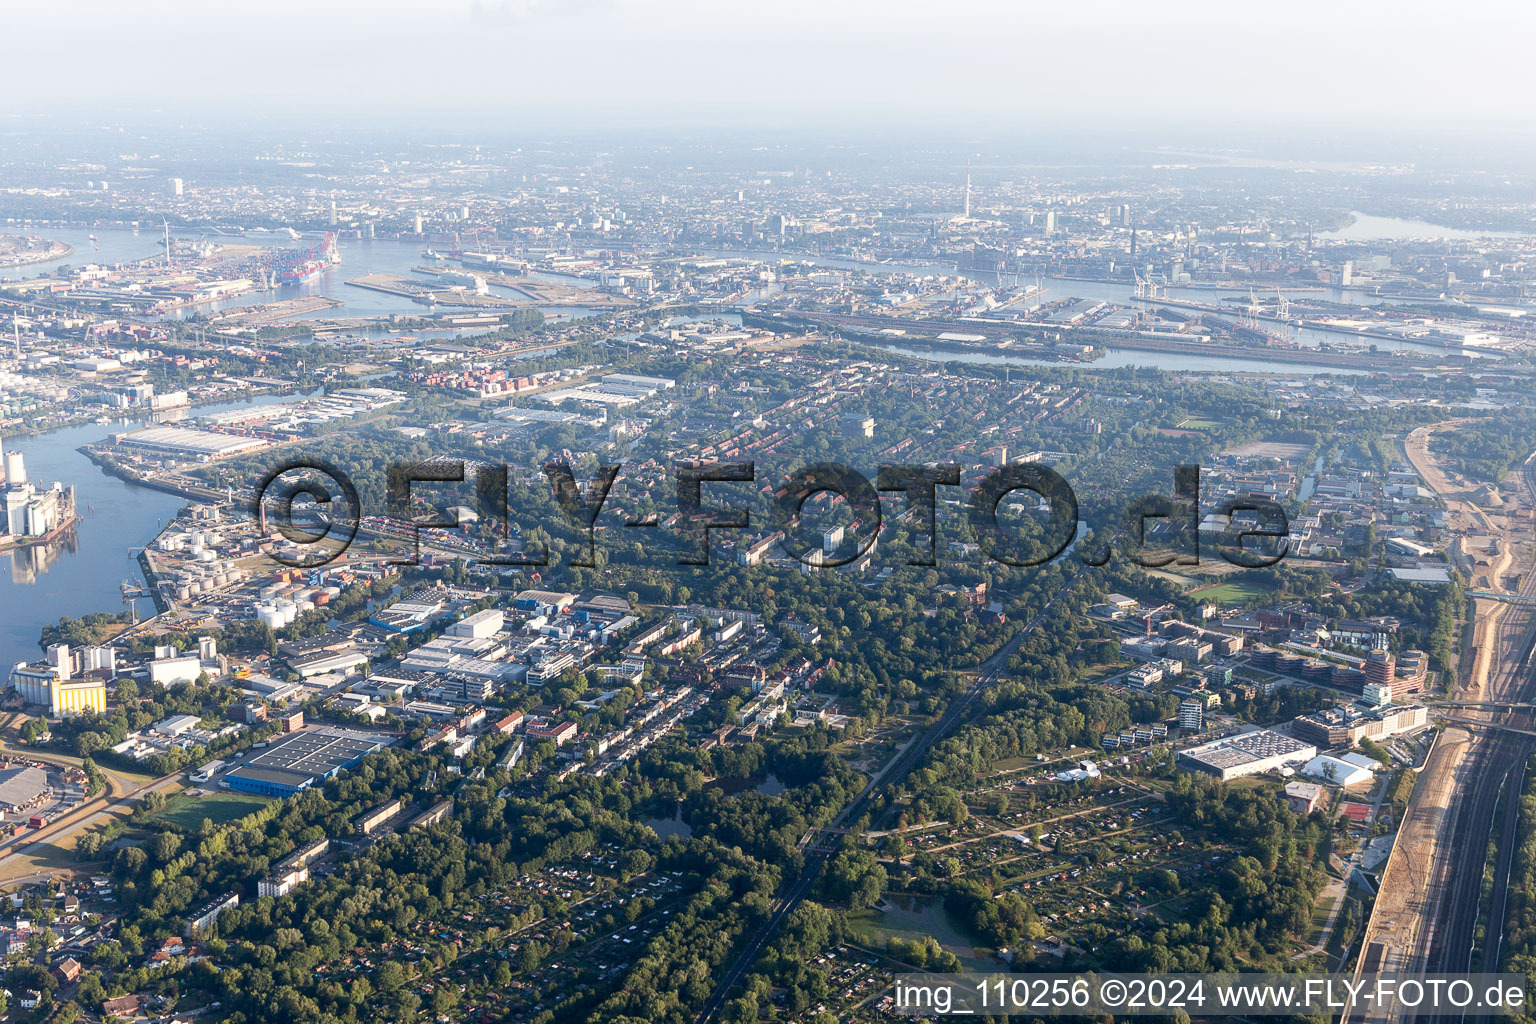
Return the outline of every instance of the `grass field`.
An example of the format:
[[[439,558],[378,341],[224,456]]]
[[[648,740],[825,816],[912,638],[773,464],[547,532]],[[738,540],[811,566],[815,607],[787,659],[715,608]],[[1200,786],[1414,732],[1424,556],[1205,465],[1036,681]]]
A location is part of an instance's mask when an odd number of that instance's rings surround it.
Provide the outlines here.
[[[1223,425],[1220,421],[1202,418],[1190,417],[1175,425],[1179,428],[1193,430],[1210,430],[1218,428]]]
[[[1191,592],[1190,596],[1222,605],[1240,605],[1253,603],[1268,599],[1274,592],[1273,588],[1264,584],[1248,582],[1230,582]]]
[[[12,880],[46,872],[66,872],[79,869],[74,857],[75,837],[57,838],[49,842],[31,845],[0,862],[0,885],[8,884]]]
[[[1191,587],[1197,585],[1198,581],[1190,576],[1182,575],[1167,570],[1151,569],[1144,570],[1147,575],[1164,579],[1182,587]]]
[[[269,802],[268,798],[250,794],[227,792],[219,792],[197,797],[182,794],[171,799],[162,810],[152,816],[150,820],[165,821],[187,831],[195,831],[206,817],[217,825],[238,819],[260,808]]]

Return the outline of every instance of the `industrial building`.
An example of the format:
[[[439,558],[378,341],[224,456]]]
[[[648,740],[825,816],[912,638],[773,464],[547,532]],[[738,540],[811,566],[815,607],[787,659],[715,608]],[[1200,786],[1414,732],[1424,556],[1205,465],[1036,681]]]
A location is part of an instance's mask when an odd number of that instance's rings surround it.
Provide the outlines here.
[[[180,459],[203,461],[225,458],[266,447],[267,443],[260,439],[179,427],[157,426],[122,434],[112,435],[111,440],[116,445]]]
[[[0,770],[0,810],[7,814],[14,814],[34,808],[50,790],[46,771],[39,767],[29,765]]]
[[[1362,758],[1358,755],[1339,757],[1319,755],[1308,762],[1299,772],[1306,777],[1345,787],[1369,781],[1374,775],[1369,759]]]
[[[353,766],[368,754],[382,750],[389,739],[335,729],[316,729],[289,734],[245,764],[227,773],[221,784],[231,789],[276,797],[287,797]]]
[[[640,402],[653,396],[659,391],[673,388],[676,383],[674,379],[651,377],[620,373],[603,375],[599,380],[547,392],[540,397],[557,406],[567,400],[602,404],[617,407],[626,407]]]
[[[1317,747],[1273,730],[1261,730],[1225,738],[1181,751],[1178,756],[1180,766],[1191,771],[1201,771],[1214,775],[1224,781],[1280,768],[1293,763],[1309,761],[1318,754]]]
[[[488,609],[470,615],[449,627],[448,632],[451,636],[473,639],[483,639],[491,637],[500,632],[504,625],[504,613],[496,609]]]
[[[28,481],[22,453],[13,451],[4,453],[5,488],[3,494],[3,520],[0,524],[0,531],[13,537],[43,537],[73,519],[75,503],[74,489],[57,482],[45,489]]]
[[[55,645],[49,648],[47,661],[32,664],[18,662],[13,668],[9,680],[11,688],[15,689],[26,703],[46,706],[50,715],[61,716],[91,712],[106,713],[106,683],[113,673],[104,669],[90,670],[79,676],[75,675],[74,659],[67,645]]]
[[[159,657],[149,663],[150,678],[153,683],[168,686],[196,681],[203,671],[200,659],[196,656],[173,656]]]
[[[1429,546],[1412,541],[1402,537],[1390,537],[1385,542],[1388,552],[1420,558],[1427,558],[1434,554],[1435,549]]]
[[[56,679],[50,684],[48,705],[51,716],[63,716],[88,713],[106,714],[107,706],[105,679],[94,675],[79,678]]]
[[[288,660],[290,666],[302,677],[307,679],[315,676],[336,673],[347,674],[367,664],[369,659],[366,653],[353,649],[340,651],[330,650],[322,650],[307,654],[290,656]]]

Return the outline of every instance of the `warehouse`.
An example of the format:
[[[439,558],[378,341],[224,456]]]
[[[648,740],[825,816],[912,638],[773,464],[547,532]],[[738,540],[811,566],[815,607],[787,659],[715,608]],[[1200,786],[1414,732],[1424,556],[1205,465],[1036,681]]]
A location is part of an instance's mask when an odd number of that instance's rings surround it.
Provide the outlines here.
[[[1346,787],[1369,781],[1374,777],[1369,759],[1363,759],[1356,755],[1349,760],[1339,757],[1321,755],[1309,761],[1299,772],[1304,776],[1339,786]],[[1359,760],[1365,760],[1367,764],[1362,764]]]
[[[0,811],[12,814],[34,807],[49,790],[47,774],[42,768],[30,766],[0,769]]]
[[[1191,771],[1202,771],[1216,776],[1224,781],[1280,768],[1292,763],[1309,761],[1317,755],[1317,747],[1272,730],[1262,730],[1222,739],[1181,751],[1178,756],[1181,767]]]
[[[201,461],[228,457],[266,447],[267,442],[254,438],[176,427],[159,426],[146,428],[129,433],[113,435],[112,442],[120,446],[139,449],[171,457]]]
[[[1389,552],[1420,558],[1427,558],[1435,553],[1435,548],[1401,537],[1391,537],[1386,540],[1386,546]]]
[[[388,738],[334,729],[315,729],[291,733],[245,764],[227,773],[221,784],[235,790],[269,796],[287,797],[354,765],[368,754],[378,751],[388,744]]]
[[[302,677],[307,679],[316,676],[335,672],[348,673],[367,664],[369,660],[368,655],[357,649],[340,650],[322,650],[307,654],[288,657],[289,665]]]

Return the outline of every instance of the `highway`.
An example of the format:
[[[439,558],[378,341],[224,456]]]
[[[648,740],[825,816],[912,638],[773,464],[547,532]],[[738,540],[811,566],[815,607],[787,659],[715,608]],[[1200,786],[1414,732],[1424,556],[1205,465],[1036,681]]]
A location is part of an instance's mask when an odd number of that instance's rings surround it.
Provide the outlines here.
[[[1473,728],[1474,740],[1457,787],[1459,797],[1450,822],[1445,863],[1438,867],[1443,882],[1429,917],[1431,926],[1422,936],[1423,971],[1432,972],[1496,971],[1500,957],[1520,790],[1524,783],[1526,762],[1536,748],[1528,716],[1510,709],[1492,712],[1486,721],[1510,728]],[[1500,623],[1493,654],[1496,661],[1489,675],[1489,699],[1495,701],[1528,701],[1536,697],[1536,676],[1532,673],[1531,653],[1536,641],[1536,617],[1529,601],[1514,601]],[[1496,822],[1500,823],[1501,838],[1495,856],[1492,888],[1485,902],[1482,887]],[[1528,508],[1536,504],[1536,462],[1528,460],[1520,475]],[[1524,579],[1520,594],[1526,597],[1536,596],[1536,571]],[[1482,1020],[1478,1015],[1418,1018],[1439,1021]],[[1482,953],[1475,949],[1478,926],[1485,925]]]
[[[756,961],[763,948],[797,906],[806,898],[823,868],[838,848],[841,835],[838,831],[845,823],[857,823],[869,810],[881,788],[899,784],[921,761],[924,756],[962,721],[977,697],[1003,676],[1007,660],[1046,617],[1058,601],[1073,589],[1090,567],[1080,567],[1032,619],[1001,648],[978,667],[975,682],[949,705],[941,717],[917,738],[898,751],[827,827],[811,830],[800,844],[805,853],[804,866],[792,882],[783,888],[766,921],[751,935],[738,958],[721,978],[696,1017],[696,1024],[709,1024],[720,1012],[730,995]]]

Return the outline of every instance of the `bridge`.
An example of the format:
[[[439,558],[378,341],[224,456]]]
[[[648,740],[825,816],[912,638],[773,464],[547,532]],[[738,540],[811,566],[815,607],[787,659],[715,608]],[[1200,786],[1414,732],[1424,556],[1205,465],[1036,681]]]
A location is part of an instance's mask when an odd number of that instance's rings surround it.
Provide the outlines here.
[[[1536,595],[1501,593],[1482,590],[1468,590],[1464,593],[1470,596],[1485,599],[1502,601],[1519,604],[1526,604],[1536,606]]]
[[[1448,708],[1471,709],[1503,710],[1507,711],[1536,709],[1536,701],[1512,701],[1506,700],[1482,701],[1436,700],[1425,703],[1430,711]]]
[[[1536,738],[1536,730],[1517,727],[1500,723],[1457,716],[1443,716],[1441,720],[1465,726],[1489,728]]]

